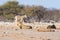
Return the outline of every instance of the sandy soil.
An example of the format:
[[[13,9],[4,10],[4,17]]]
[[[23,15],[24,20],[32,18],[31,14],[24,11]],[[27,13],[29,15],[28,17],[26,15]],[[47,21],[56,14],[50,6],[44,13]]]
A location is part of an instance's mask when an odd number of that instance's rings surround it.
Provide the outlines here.
[[[1,25],[0,28],[0,40],[60,40],[60,32],[59,31],[53,32],[39,32],[35,30],[31,29],[20,29],[14,25],[12,27],[12,23],[11,25],[7,26],[9,25],[5,26],[7,25]]]
[[[5,29],[1,29],[0,32],[0,40],[60,40],[60,32],[38,32],[34,30],[28,29],[9,29],[11,30]]]

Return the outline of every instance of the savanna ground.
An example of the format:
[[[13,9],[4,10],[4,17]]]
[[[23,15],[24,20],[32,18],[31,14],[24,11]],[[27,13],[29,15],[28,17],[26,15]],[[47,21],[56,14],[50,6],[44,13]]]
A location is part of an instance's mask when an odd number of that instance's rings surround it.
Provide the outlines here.
[[[58,30],[55,32],[39,32],[33,29],[18,29],[20,28],[15,25],[17,24],[11,23],[6,24],[0,23],[0,40],[60,40],[60,31],[59,33],[60,30]],[[9,24],[9,25],[8,26],[8,24]]]

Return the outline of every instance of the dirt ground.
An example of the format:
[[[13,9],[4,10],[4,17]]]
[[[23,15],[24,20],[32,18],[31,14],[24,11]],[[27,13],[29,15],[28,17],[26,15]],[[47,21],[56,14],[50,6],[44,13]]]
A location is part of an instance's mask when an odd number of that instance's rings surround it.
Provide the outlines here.
[[[5,30],[3,29],[1,30],[0,31],[0,40],[60,40],[60,32],[38,32],[34,30],[30,29],[8,29],[10,30],[6,29]]]
[[[56,30],[56,32],[39,32],[33,29],[20,29],[14,25],[11,24],[11,25],[7,25],[7,24],[5,25],[0,24],[1,26],[0,26],[0,40],[60,40],[60,32],[59,32],[60,30]],[[7,26],[6,25],[7,25]]]

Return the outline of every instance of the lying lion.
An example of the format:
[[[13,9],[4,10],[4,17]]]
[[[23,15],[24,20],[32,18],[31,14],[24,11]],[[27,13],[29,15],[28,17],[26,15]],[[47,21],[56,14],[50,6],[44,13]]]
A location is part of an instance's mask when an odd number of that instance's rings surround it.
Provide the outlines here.
[[[39,32],[55,32],[55,30],[53,29],[48,29],[40,27],[38,27],[35,29]]]
[[[20,29],[32,29],[32,27],[28,25],[25,25],[20,22],[18,22],[17,25],[18,27],[19,25]]]

